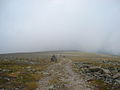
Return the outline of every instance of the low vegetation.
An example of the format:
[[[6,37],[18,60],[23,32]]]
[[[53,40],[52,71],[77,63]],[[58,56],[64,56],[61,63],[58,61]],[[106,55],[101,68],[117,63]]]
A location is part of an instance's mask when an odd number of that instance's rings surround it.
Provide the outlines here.
[[[27,90],[33,90],[37,88],[38,86],[38,82],[43,76],[41,72],[43,71],[50,65],[49,58],[44,56],[45,55],[42,55],[39,57],[36,56],[35,59],[33,55],[31,58],[32,53],[31,55],[27,55],[15,54],[13,55],[1,55],[0,58],[0,89],[10,89]]]

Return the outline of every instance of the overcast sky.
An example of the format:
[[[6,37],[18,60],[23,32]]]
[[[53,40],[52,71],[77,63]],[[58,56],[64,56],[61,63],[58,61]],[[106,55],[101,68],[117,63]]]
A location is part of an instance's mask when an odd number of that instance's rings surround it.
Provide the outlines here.
[[[95,52],[108,52],[114,54],[120,54],[120,0],[0,0],[0,53],[24,52],[34,51],[65,50],[77,50]]]

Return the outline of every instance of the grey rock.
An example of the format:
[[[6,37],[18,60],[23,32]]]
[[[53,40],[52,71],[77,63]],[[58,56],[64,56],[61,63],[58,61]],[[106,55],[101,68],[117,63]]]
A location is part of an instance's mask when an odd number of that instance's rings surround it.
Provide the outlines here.
[[[53,90],[54,89],[54,85],[50,85],[47,89],[48,90]]]
[[[114,75],[113,78],[116,79],[120,79],[120,73],[118,73]]]
[[[102,69],[105,74],[111,74],[110,70],[108,69]]]
[[[89,71],[93,73],[98,72],[102,74],[104,73],[103,69],[102,69],[98,67],[93,67],[89,68]]]
[[[117,84],[120,84],[120,80],[115,80]]]

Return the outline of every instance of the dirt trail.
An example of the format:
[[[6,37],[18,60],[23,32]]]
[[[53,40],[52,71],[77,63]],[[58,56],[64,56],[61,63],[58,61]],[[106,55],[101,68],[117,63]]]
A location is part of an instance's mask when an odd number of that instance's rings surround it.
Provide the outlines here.
[[[38,90],[91,90],[87,85],[85,81],[81,78],[80,79],[80,75],[79,75],[72,70],[72,60],[66,58],[62,58],[61,61],[50,66],[47,70],[43,72],[45,75],[45,77],[39,81],[39,88],[35,89]],[[50,83],[49,81],[55,77],[60,77],[60,80],[64,83],[64,86],[67,88],[62,87],[64,88],[59,88],[55,89],[52,84],[50,87]],[[68,82],[66,83],[63,82]]]

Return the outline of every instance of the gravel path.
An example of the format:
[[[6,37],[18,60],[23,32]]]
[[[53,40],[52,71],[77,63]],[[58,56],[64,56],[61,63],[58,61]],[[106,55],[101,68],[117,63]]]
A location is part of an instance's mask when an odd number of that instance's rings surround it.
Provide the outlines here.
[[[39,83],[39,87],[35,90],[66,90],[66,89],[62,88],[54,89],[54,87],[50,86],[49,85],[49,80],[50,80],[55,77],[60,76],[61,78],[59,79],[63,82],[69,82],[63,85],[68,88],[67,89],[68,90],[91,90],[88,86],[84,80],[85,79],[80,78],[80,75],[79,75],[72,70],[72,60],[71,60],[67,58],[62,58],[60,62],[56,63],[55,63],[49,67],[46,71],[43,72],[45,76],[45,77],[40,80]]]

